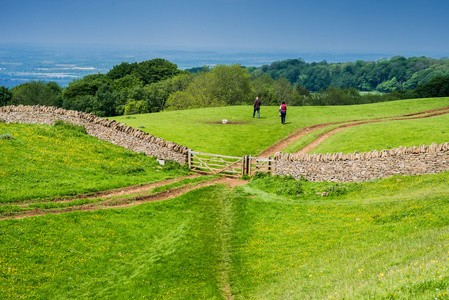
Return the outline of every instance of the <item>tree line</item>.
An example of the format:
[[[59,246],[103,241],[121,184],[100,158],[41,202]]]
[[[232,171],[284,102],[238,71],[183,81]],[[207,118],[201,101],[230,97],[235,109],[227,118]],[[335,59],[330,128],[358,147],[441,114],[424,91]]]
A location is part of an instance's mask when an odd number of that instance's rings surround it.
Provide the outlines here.
[[[365,61],[359,60],[355,62],[335,63],[327,63],[327,61],[307,63],[300,59],[290,59],[277,62],[257,68],[250,68],[250,72],[258,76],[262,74],[268,74],[271,78],[276,79],[282,77],[286,78],[291,84],[298,84],[313,92],[319,91],[330,86],[341,88],[354,88],[360,91],[369,91],[390,92],[398,90],[413,90],[419,85],[429,82],[434,77],[449,75],[449,59],[445,58],[437,59],[425,57],[416,57],[406,58],[402,56],[396,56],[389,59],[381,59],[377,61]]]
[[[124,62],[115,66],[105,74],[92,74],[70,82],[65,89],[54,82],[31,81],[12,88],[0,87],[0,105],[45,105],[86,112],[105,117],[128,114],[150,113],[165,110],[173,110],[234,105],[251,105],[257,95],[261,100],[263,105],[279,105],[283,100],[289,105],[346,105],[370,103],[402,99],[449,96],[449,76],[443,66],[448,61],[423,58],[409,59],[413,62],[421,61],[421,71],[426,62],[440,62],[432,68],[439,71],[424,79],[419,75],[408,75],[412,78],[422,80],[412,89],[404,88],[405,82],[401,76],[392,76],[401,79],[401,88],[396,88],[384,93],[374,93],[360,94],[361,89],[354,86],[368,77],[364,76],[343,80],[337,74],[335,70],[339,69],[341,73],[358,73],[358,68],[363,69],[372,62],[363,62],[336,64],[318,63],[307,64],[300,60],[288,60],[274,63],[268,66],[245,68],[238,64],[198,68],[187,70],[179,70],[175,64],[161,58],[133,63]],[[308,76],[314,73],[316,68],[320,68],[322,72],[328,72],[329,80],[310,89]],[[383,60],[377,63],[388,68],[390,75],[402,73],[401,69],[395,70],[396,62],[408,60],[396,57],[390,60],[388,64]],[[418,69],[416,63],[406,63]],[[378,76],[388,72],[382,69]],[[387,85],[388,80],[378,85]]]

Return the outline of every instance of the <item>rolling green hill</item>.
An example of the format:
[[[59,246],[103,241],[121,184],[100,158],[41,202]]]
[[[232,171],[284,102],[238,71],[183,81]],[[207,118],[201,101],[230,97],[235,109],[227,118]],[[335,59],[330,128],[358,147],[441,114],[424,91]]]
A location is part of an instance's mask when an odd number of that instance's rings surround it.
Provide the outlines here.
[[[449,292],[449,173],[420,176],[400,176],[361,183],[308,182],[287,177],[257,175],[248,183],[234,189],[222,184],[197,189],[172,199],[124,208],[100,209],[93,211],[76,210],[68,213],[5,219],[5,213],[11,214],[31,201],[41,205],[57,204],[62,196],[153,182],[186,175],[187,171],[175,165],[163,168],[152,158],[136,154],[86,135],[74,127],[63,128],[45,125],[0,123],[0,134],[7,134],[13,139],[0,139],[0,200],[0,298],[73,299],[131,299],[251,299],[446,299]],[[276,107],[262,107],[262,119],[252,119],[251,107],[233,107],[152,114],[123,120],[130,126],[145,126],[143,130],[201,151],[229,154],[257,153],[299,127],[322,123],[393,116],[448,106],[449,98],[403,101],[351,107],[293,108],[287,114],[288,125],[281,126]],[[335,135],[320,147],[352,152],[362,145],[380,147],[397,143],[427,143],[444,141],[448,117],[443,115],[426,119],[394,121],[361,125]],[[224,118],[236,124],[212,124]]]

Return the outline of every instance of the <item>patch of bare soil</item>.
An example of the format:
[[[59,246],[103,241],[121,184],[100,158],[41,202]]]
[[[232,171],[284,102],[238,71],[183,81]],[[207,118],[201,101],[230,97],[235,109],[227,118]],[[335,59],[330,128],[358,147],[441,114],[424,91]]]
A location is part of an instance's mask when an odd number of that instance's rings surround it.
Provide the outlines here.
[[[250,122],[247,121],[228,121],[225,123],[224,123],[221,121],[217,121],[215,122],[207,122],[207,124],[217,124],[228,125],[232,125],[245,124]]]

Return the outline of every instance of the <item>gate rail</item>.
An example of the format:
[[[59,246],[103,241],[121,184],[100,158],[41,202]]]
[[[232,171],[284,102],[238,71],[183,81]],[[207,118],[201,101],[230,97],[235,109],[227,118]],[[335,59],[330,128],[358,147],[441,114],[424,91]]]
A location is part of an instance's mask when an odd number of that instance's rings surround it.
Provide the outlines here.
[[[256,172],[271,172],[272,158],[261,158],[250,156],[237,157],[198,152],[189,150],[188,155],[188,163],[189,169],[196,172],[208,174],[219,174],[232,177],[240,177],[244,175],[252,176]]]
[[[271,157],[267,158],[264,158],[249,156],[249,163],[250,167],[248,168],[248,172],[249,171],[247,175],[251,176],[255,174],[253,173],[260,172],[266,172],[271,173],[272,171],[272,163],[273,161]]]

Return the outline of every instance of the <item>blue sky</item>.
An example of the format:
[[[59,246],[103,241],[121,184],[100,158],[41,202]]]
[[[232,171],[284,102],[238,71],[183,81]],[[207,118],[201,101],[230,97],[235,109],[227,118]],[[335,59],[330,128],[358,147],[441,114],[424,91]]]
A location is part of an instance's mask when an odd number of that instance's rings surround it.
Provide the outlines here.
[[[1,13],[0,24],[0,44],[20,43],[60,45],[65,44],[81,44],[93,46],[121,46],[126,47],[145,46],[163,49],[182,49],[186,50],[225,49],[240,51],[251,50],[306,53],[387,53],[392,55],[445,57],[449,56],[449,20],[447,16],[449,9],[449,0],[379,0],[375,1],[353,0],[311,0],[307,1],[265,0],[128,0],[124,1],[106,0],[0,0]]]

